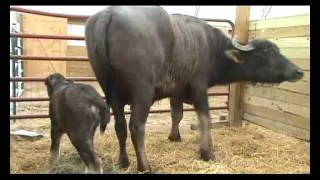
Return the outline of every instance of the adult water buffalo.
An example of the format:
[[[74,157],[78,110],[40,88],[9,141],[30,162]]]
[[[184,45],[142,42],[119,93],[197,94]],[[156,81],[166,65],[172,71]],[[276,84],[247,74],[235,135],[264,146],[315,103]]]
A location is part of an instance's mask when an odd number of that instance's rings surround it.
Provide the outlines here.
[[[149,110],[154,101],[170,96],[172,111],[172,126],[169,139],[174,140],[180,140],[178,125],[182,117],[182,102],[193,104],[200,122],[200,158],[206,161],[214,158],[212,139],[209,126],[210,120],[208,105],[207,89],[215,85],[220,85],[238,81],[245,81],[269,83],[279,83],[285,81],[296,81],[303,77],[303,71],[282,55],[276,45],[266,40],[253,40],[246,45],[241,45],[230,39],[220,31],[198,18],[178,14],[170,15],[161,7],[116,7],[107,8],[91,16],[87,22],[85,32],[87,50],[91,66],[106,96],[107,102],[111,107],[115,116],[115,129],[119,141],[120,151],[119,161],[123,168],[130,164],[126,152],[127,127],[124,112],[124,105],[129,104],[132,111],[129,124],[132,139],[137,158],[137,167],[139,171],[150,171],[144,145],[145,125]]]

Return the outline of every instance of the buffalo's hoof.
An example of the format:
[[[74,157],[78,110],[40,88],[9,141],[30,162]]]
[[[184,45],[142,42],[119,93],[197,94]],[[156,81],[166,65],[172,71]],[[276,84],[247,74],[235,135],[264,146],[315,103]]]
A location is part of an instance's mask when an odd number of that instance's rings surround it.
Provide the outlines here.
[[[214,160],[215,159],[214,155],[211,151],[207,150],[200,149],[200,158],[204,161]]]
[[[169,135],[168,138],[170,141],[175,142],[181,142],[182,140],[179,134],[178,136]]]
[[[151,171],[150,165],[148,168],[138,167],[138,170],[140,174],[152,174],[152,169]]]
[[[169,140],[173,142],[181,142],[182,141],[179,131],[171,131],[168,137]]]
[[[130,163],[127,156],[123,156],[119,158],[119,163],[121,168],[128,168],[130,164]]]

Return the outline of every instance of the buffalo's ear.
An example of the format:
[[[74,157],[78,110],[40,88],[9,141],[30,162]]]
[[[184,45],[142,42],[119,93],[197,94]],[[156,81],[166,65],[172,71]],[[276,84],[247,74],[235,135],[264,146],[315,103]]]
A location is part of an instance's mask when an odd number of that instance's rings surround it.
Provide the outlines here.
[[[225,55],[230,59],[237,63],[242,64],[244,63],[242,59],[241,61],[240,55],[240,51],[239,50],[231,49],[226,51],[225,50]]]

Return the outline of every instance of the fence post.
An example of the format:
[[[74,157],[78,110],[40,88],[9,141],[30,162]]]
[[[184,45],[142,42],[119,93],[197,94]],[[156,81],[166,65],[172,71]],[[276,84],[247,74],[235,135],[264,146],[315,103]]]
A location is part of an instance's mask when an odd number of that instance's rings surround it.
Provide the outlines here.
[[[230,83],[229,104],[229,117],[230,125],[233,126],[240,127],[242,124],[242,119],[243,111],[242,113],[243,101],[243,87],[242,83],[232,83],[231,85]],[[248,41],[248,26],[250,14],[250,6],[238,6],[236,10],[235,29],[235,33],[237,36],[237,41],[241,44],[246,44]]]

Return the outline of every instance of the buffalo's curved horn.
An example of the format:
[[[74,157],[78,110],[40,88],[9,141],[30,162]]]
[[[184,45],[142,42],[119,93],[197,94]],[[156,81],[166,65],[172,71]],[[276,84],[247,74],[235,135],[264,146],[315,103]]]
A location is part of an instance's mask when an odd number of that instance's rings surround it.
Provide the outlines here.
[[[232,45],[237,49],[241,51],[250,51],[255,49],[255,47],[250,43],[246,44],[248,45],[243,45],[239,44],[236,40],[236,35],[232,40]]]

